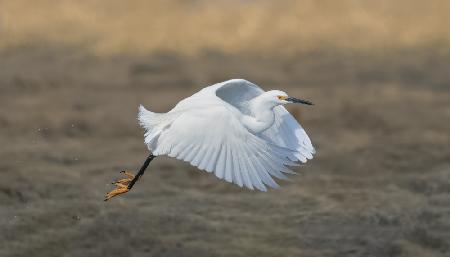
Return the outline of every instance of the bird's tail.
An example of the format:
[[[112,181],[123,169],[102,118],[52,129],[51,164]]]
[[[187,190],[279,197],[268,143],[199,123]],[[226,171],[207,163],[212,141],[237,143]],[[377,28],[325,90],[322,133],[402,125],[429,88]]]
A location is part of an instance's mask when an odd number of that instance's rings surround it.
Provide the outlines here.
[[[141,126],[147,131],[152,129],[157,123],[157,113],[154,113],[148,110],[142,105],[140,105],[139,107],[138,114],[138,118],[137,116],[140,126]]]
[[[158,125],[161,125],[161,119],[162,114],[152,112],[146,109],[144,106],[140,105],[139,107],[138,116],[139,125],[145,129],[145,142],[152,151],[151,146],[152,142],[156,139],[161,131],[161,130]]]
[[[138,113],[138,119],[139,123],[145,130],[145,142],[150,150],[152,151],[156,148],[157,140],[159,136],[163,130],[169,128],[171,124],[181,113],[177,112],[160,113],[156,113],[146,110],[144,106],[140,105]]]

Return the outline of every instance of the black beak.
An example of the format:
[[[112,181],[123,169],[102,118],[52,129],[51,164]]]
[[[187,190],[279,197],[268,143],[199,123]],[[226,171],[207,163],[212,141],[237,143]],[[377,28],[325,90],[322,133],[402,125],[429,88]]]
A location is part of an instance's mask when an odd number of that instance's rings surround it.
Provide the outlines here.
[[[307,100],[298,99],[293,97],[289,97],[284,100],[294,103],[299,103],[307,105],[314,105],[313,103]]]

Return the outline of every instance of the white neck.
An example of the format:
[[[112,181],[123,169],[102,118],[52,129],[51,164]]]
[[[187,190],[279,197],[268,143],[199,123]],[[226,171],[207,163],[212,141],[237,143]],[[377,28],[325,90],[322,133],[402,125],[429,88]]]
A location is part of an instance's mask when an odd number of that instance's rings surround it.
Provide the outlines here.
[[[253,133],[258,133],[262,132],[272,126],[275,120],[275,116],[273,110],[273,109],[277,104],[271,102],[267,100],[267,96],[263,94],[253,99],[249,102],[249,106],[252,113],[251,115],[245,115],[241,118],[244,125],[247,129]]]

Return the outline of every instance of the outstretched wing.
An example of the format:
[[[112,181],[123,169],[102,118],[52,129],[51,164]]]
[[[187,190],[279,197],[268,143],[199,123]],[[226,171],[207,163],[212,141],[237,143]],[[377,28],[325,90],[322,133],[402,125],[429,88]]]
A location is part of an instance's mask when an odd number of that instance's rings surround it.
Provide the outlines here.
[[[217,105],[211,105],[206,109],[195,108],[183,113],[168,127],[160,135],[153,153],[157,155],[168,155],[186,161],[202,170],[213,172],[219,178],[251,189],[255,188],[266,192],[266,186],[276,188],[278,186],[271,176],[283,179],[287,177],[283,174],[292,172],[285,166],[296,164],[291,161],[295,159],[295,152],[271,143],[251,133],[238,121],[237,116],[218,100]]]
[[[275,121],[273,125],[266,130],[262,132],[262,137],[271,142],[279,146],[287,148],[294,151],[296,159],[304,163],[309,159],[313,159],[313,154],[315,154],[315,150],[312,144],[310,139],[303,128],[301,126],[289,112],[282,106],[278,106],[274,108],[275,116]]]
[[[233,79],[218,84],[219,87],[215,90],[215,95],[225,102],[231,105],[236,108],[242,113],[247,115],[251,114],[248,104],[250,100],[265,92],[261,88],[254,84],[246,80],[240,79]]]

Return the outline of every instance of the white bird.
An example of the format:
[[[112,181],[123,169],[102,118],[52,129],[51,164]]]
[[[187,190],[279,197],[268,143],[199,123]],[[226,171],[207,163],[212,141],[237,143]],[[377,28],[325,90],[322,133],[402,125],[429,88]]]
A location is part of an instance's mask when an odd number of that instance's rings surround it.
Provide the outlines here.
[[[293,173],[288,166],[296,166],[313,158],[315,150],[306,132],[283,105],[291,103],[313,104],[308,101],[290,97],[285,92],[277,90],[264,91],[256,85],[243,79],[233,79],[220,83],[214,84],[179,102],[173,109],[166,113],[155,113],[147,110],[141,105],[139,109],[138,119],[140,124],[145,130],[145,143],[151,152],[136,176],[126,171],[122,171],[128,177],[113,183],[118,187],[106,195],[105,200],[129,191],[144,172],[151,160],[157,156],[166,155],[185,161],[198,168],[214,174],[219,178],[242,187],[267,191],[266,187],[277,188],[278,184],[272,178],[286,179],[285,173]]]

